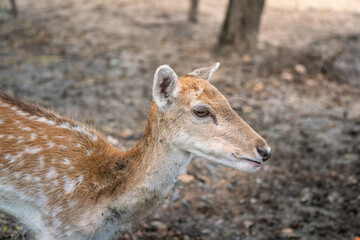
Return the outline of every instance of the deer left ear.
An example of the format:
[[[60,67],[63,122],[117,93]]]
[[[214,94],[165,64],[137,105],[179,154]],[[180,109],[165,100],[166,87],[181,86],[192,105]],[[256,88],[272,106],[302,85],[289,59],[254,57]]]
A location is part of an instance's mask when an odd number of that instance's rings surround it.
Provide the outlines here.
[[[211,65],[212,66],[197,69],[187,75],[194,76],[196,76],[208,81],[210,81],[211,78],[214,72],[216,72],[220,65],[220,63],[218,62]]]
[[[157,69],[154,77],[153,90],[153,97],[157,105],[160,109],[164,111],[170,107],[174,101],[174,100],[177,96],[178,88],[177,89],[178,79],[177,75],[170,66],[166,65],[162,65]]]

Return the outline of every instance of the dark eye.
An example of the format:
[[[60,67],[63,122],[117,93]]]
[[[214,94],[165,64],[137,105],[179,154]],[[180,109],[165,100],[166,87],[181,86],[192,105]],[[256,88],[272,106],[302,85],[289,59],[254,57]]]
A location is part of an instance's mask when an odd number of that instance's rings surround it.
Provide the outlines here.
[[[194,114],[198,117],[205,117],[209,115],[209,110],[204,108],[200,108],[202,109],[195,109],[193,110]]]

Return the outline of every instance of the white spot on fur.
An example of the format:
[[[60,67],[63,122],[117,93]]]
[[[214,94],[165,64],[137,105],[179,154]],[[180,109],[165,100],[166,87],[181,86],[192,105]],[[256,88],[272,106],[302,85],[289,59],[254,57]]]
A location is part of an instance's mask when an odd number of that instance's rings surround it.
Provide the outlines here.
[[[45,117],[40,117],[36,120],[39,122],[47,123],[47,124],[52,126],[56,124],[55,123],[53,120],[46,119]]]
[[[36,148],[38,147],[26,147],[25,150],[25,152],[31,154],[35,154],[43,150],[44,149],[40,147]]]
[[[70,165],[71,162],[70,161],[68,158],[64,158],[63,161],[64,164],[66,165]]]
[[[83,180],[83,175],[79,175],[81,176],[78,176],[77,180],[78,186],[81,185],[81,184]]]
[[[39,182],[41,181],[41,178],[39,177],[34,177],[34,181]]]
[[[66,122],[65,122],[61,124],[57,127],[64,128],[70,130],[71,130],[70,124]]]
[[[33,141],[37,138],[37,135],[34,133],[31,133],[30,135],[30,139],[28,140]]]
[[[87,155],[90,156],[92,152],[92,150],[87,150]]]
[[[0,124],[3,124],[4,122],[1,118],[0,120]]]
[[[53,181],[53,186],[58,186],[58,180],[56,179],[54,180]]]
[[[69,179],[65,177],[64,180],[65,178],[65,182],[64,189],[66,194],[70,194],[71,193],[75,190],[76,181]]]
[[[47,173],[45,177],[47,178],[45,179],[52,179],[57,177],[58,175],[58,174],[54,167],[51,167],[49,172]]]
[[[58,206],[56,207],[55,207],[52,213],[52,217],[57,217],[55,216],[63,210],[62,207]]]
[[[70,130],[74,130],[80,133],[80,134],[84,134],[92,138],[92,140],[96,141],[97,140],[97,136],[94,134],[90,133],[87,129],[83,127],[78,125],[72,126],[67,122],[63,122],[63,123],[58,126],[58,127]]]
[[[29,115],[29,113],[24,112],[20,110],[18,110],[15,112],[19,115],[24,116]]]
[[[68,147],[63,145],[59,145],[59,148],[63,149],[67,149]]]
[[[16,179],[19,179],[21,175],[20,172],[14,172],[13,175]]]
[[[22,129],[26,131],[31,131],[31,128],[29,127],[23,127]]]
[[[89,134],[83,127],[79,126],[75,126],[74,128],[73,126],[73,129],[83,134]]]
[[[38,117],[33,115],[28,118],[31,120],[32,120]]]
[[[78,143],[77,142],[76,147],[80,148],[78,147],[81,147],[81,145],[82,144]]]
[[[73,207],[76,203],[74,201],[70,201],[68,204],[69,207]]]
[[[52,142],[47,142],[46,145],[50,147],[48,148],[51,148],[55,146],[56,144]]]
[[[61,227],[62,224],[61,221],[60,221],[57,219],[55,219],[54,224],[55,227],[57,228]]]
[[[42,156],[39,157],[40,168],[43,168],[44,164],[44,157]]]
[[[19,136],[18,139],[17,144],[19,144],[24,141],[24,138],[21,136]]]
[[[15,107],[11,107],[11,110],[16,111],[18,109]]]
[[[32,178],[29,174],[25,174],[23,179],[26,181],[30,181]]]
[[[3,138],[5,135],[4,134],[0,134],[0,138]]]
[[[23,152],[18,153],[17,155],[13,156],[10,162],[11,163],[12,163],[19,159],[23,156]]]
[[[8,139],[10,140],[14,138],[14,135],[10,134],[9,136],[8,134]]]
[[[11,158],[11,154],[5,154],[4,159],[6,160],[10,160]]]

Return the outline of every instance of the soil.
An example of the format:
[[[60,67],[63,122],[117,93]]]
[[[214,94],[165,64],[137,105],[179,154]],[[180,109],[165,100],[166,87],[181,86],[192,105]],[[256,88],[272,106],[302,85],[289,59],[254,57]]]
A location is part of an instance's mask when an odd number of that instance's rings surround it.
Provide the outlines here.
[[[309,8],[296,9],[269,3],[263,15],[259,39],[259,50],[252,56],[239,56],[233,52],[213,53],[227,4],[222,1],[209,0],[200,3],[199,24],[191,24],[186,21],[188,1],[122,0],[88,1],[54,0],[18,0],[19,17],[14,20],[7,11],[7,2],[0,1],[0,88],[14,93],[29,101],[48,107],[94,126],[105,133],[111,142],[122,149],[130,148],[142,135],[147,119],[151,98],[152,79],[155,69],[162,64],[169,64],[181,76],[199,67],[207,66],[217,61],[223,63],[211,82],[227,97],[238,114],[266,139],[273,150],[273,156],[257,174],[246,174],[199,159],[193,160],[186,173],[180,177],[167,201],[147,218],[124,228],[119,239],[353,239],[360,234],[360,16],[356,10]],[[0,239],[31,239],[31,235],[11,216],[0,214]],[[351,1],[359,9],[359,3]]]

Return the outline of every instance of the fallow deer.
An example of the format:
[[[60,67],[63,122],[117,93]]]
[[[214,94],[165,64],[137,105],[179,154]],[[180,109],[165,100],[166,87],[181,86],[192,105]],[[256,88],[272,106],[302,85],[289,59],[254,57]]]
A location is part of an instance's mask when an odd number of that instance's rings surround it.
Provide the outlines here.
[[[160,66],[155,73],[153,85],[153,98],[148,123],[143,137],[131,150],[123,152],[111,145],[101,133],[69,118],[60,116],[52,111],[25,102],[6,93],[0,93],[0,209],[16,217],[35,234],[38,240],[57,239],[112,239],[123,225],[136,220],[147,214],[165,199],[180,173],[186,168],[193,156],[201,157],[246,172],[256,172],[270,156],[270,149],[265,140],[261,137],[239,117],[222,94],[208,82],[220,64],[216,63],[210,67],[198,69],[185,76],[178,78],[175,72],[167,65]]]

